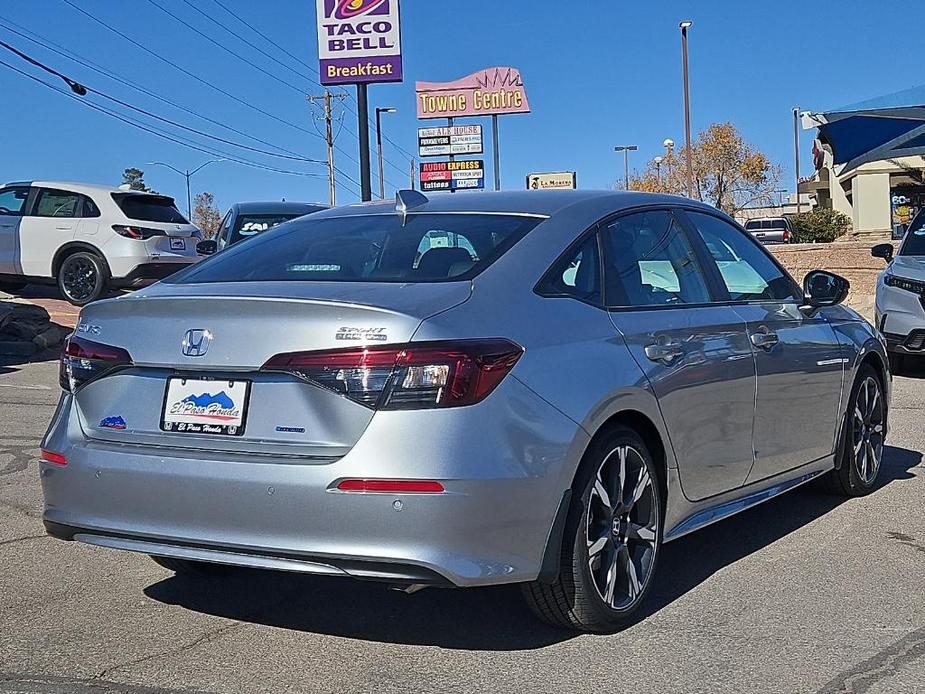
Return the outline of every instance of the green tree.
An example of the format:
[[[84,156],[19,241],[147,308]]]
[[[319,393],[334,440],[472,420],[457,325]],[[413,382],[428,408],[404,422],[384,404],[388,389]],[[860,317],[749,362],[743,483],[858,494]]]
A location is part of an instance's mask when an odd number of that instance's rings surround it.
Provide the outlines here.
[[[218,208],[214,204],[214,195],[209,192],[200,192],[195,196],[193,215],[193,223],[202,230],[205,238],[212,238],[217,234],[221,220],[221,214]]]
[[[131,190],[145,192],[155,193],[157,192],[146,186],[143,179],[144,175],[144,171],[135,167],[127,167],[123,173],[123,185],[129,185]]]

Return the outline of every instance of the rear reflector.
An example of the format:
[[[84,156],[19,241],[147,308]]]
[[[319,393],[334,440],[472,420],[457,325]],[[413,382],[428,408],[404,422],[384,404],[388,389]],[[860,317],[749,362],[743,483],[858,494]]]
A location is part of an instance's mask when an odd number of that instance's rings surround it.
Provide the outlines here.
[[[488,396],[514,366],[524,352],[520,346],[506,339],[495,338],[451,341],[438,341],[280,354],[273,357],[264,364],[263,370],[289,372],[317,385],[334,391],[369,408],[383,410],[443,408],[476,404]]]
[[[64,455],[42,449],[41,454],[41,459],[46,462],[64,466],[67,465],[67,461]]]
[[[348,479],[340,482],[337,487],[338,490],[348,492],[409,493],[443,493],[445,490],[442,484],[436,481],[414,480]]]

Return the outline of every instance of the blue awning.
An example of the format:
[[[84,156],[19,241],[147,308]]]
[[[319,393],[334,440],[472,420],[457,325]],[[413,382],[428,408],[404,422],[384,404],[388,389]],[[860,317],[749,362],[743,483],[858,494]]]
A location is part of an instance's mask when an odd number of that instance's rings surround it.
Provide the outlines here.
[[[898,92],[822,112],[803,114],[803,128],[819,128],[820,140],[831,148],[835,165],[842,165],[843,169],[839,173],[844,174],[868,162],[901,157],[925,154],[925,84]]]

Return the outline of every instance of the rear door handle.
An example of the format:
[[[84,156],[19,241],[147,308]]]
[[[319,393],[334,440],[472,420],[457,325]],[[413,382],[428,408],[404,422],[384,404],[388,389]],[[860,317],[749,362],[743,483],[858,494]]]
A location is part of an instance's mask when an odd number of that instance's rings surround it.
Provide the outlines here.
[[[779,336],[773,332],[755,332],[750,335],[750,342],[756,347],[767,351],[771,349],[779,343]]]
[[[56,225],[55,229],[60,230],[69,230],[73,229],[73,225]]]
[[[645,354],[649,360],[669,364],[683,355],[683,348],[680,342],[667,342],[665,343],[656,343],[645,347]]]

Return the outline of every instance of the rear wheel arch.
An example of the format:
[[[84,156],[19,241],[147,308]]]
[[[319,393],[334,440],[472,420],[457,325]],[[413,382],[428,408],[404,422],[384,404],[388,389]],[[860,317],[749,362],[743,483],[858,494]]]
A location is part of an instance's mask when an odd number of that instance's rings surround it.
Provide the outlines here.
[[[612,415],[597,429],[586,447],[586,452],[592,450],[597,440],[612,429],[620,426],[629,428],[636,432],[643,440],[655,460],[657,469],[659,473],[659,488],[663,501],[667,501],[667,471],[668,461],[665,446],[661,432],[649,416],[637,410],[623,410]]]
[[[88,252],[98,256],[108,273],[111,274],[107,259],[104,254],[98,247],[86,242],[75,241],[63,245],[55,254],[52,264],[52,277],[56,278],[62,263],[68,256],[78,252]]]

